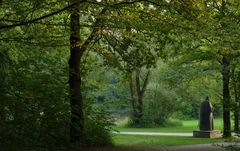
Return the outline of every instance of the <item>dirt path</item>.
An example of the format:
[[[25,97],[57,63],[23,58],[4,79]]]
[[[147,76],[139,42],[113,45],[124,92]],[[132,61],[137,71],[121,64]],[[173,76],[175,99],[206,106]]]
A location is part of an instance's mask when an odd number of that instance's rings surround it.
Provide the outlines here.
[[[167,149],[162,151],[224,151],[224,149],[220,147],[218,147],[212,144],[197,144],[199,145],[194,145],[180,146],[165,148]]]
[[[198,145],[192,145],[182,146],[168,147],[152,148],[96,148],[85,150],[83,151],[226,151],[223,148],[214,146],[215,145],[209,144],[200,144]]]
[[[222,147],[219,146],[226,146],[224,147],[231,145],[237,145],[239,148],[240,151],[240,142],[237,143],[233,142],[232,143],[226,142],[221,142],[223,143],[218,143],[218,145],[208,144],[204,144],[190,145],[186,145],[170,147],[165,147],[145,148],[122,147],[102,148],[95,148],[83,149],[80,151],[225,151],[227,150]]]

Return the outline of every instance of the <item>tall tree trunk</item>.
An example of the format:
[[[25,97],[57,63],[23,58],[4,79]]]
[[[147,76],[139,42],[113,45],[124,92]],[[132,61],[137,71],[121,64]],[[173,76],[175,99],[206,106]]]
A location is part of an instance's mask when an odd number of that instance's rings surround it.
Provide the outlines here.
[[[80,15],[79,4],[75,4],[72,8],[71,10],[70,21],[70,27],[71,25],[70,32],[70,48],[69,69],[69,83],[70,91],[71,113],[71,117],[70,136],[70,140],[72,143],[76,143],[81,141],[84,128],[83,102],[81,91],[81,60],[82,56],[87,49],[99,30],[101,29],[97,28],[94,28],[86,40],[81,44],[80,41]],[[100,17],[95,22],[93,26],[97,26],[101,21]],[[104,15],[107,9],[103,8],[99,15]]]
[[[235,132],[239,132],[239,96],[238,85],[239,81],[238,80],[238,76],[236,74],[238,73],[235,73],[234,69],[232,72],[232,79],[234,94],[235,101],[234,112],[234,130]]]
[[[131,98],[130,102],[131,100],[132,109],[131,118],[132,122],[132,126],[137,127],[140,125],[140,121],[141,121],[139,117],[139,111],[138,96],[137,92],[136,81],[134,82],[135,73],[133,72],[128,73],[130,74],[129,77],[129,82],[130,90]]]
[[[140,126],[142,120],[143,112],[143,97],[141,89],[140,80],[140,78],[141,68],[137,68],[135,73],[136,87],[137,101],[136,99],[137,103],[137,108],[136,121],[137,123],[136,124]]]
[[[235,93],[235,100],[236,106],[234,108],[234,130],[235,132],[239,132],[239,105],[238,98]]]
[[[223,135],[225,137],[231,137],[231,131],[230,114],[230,95],[229,88],[230,72],[230,63],[229,59],[225,56],[223,56],[222,63],[222,70],[223,86],[223,123],[224,121],[223,126],[224,124]]]
[[[149,78],[150,74],[150,71],[148,71],[143,81],[142,87],[140,81],[141,68],[137,68],[135,71],[135,75],[132,71],[129,81],[130,87],[131,98],[132,112],[132,118],[133,126],[137,127],[141,126],[141,123],[143,115],[143,98],[145,93]],[[134,83],[133,77],[135,77],[135,81]]]
[[[237,73],[237,77],[236,82],[237,80],[236,89],[236,101],[235,99],[237,106],[236,110],[237,108],[237,117],[236,115],[237,124],[236,124],[238,128],[237,127],[238,132],[237,130],[238,134],[240,131],[239,119],[240,121],[239,117],[240,111],[240,72]]]
[[[136,121],[137,120],[135,120],[137,116],[136,117],[137,111],[137,105],[136,96],[137,98],[136,93],[136,86],[134,85],[133,78],[133,72],[128,73],[129,75],[129,85],[131,97],[130,102],[131,102],[132,110],[132,117],[131,117],[133,121],[133,125],[135,125]]]
[[[83,102],[81,92],[81,79],[80,62],[83,51],[80,46],[80,17],[79,13],[80,13],[78,4],[77,4],[72,7],[71,11],[70,20],[70,48],[69,69],[69,80],[70,94],[71,112],[71,116],[70,135],[70,139],[71,143],[77,143],[81,141],[81,137],[83,133],[84,122],[83,109]]]

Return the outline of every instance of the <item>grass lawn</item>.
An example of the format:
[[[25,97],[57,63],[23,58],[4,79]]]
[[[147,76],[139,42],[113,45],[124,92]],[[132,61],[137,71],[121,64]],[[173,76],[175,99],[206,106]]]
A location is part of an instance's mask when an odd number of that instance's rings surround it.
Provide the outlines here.
[[[185,121],[182,121],[183,125],[182,126],[166,127],[149,128],[131,128],[119,127],[117,126],[113,129],[115,129],[122,132],[192,132],[194,130],[198,130],[198,120],[189,120]],[[222,130],[222,119],[214,119],[214,129],[217,130]]]
[[[112,137],[116,146],[129,147],[155,147],[174,146],[185,145],[204,144],[210,144],[223,141],[224,140],[220,138],[216,139],[202,138],[198,138],[179,136],[151,136],[133,135],[116,135]]]

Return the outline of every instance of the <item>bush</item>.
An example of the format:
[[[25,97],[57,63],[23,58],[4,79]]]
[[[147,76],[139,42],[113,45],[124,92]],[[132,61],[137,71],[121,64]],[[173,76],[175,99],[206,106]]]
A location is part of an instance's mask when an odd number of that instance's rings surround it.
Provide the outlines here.
[[[164,88],[158,87],[157,88],[149,89],[148,93],[146,95],[144,103],[144,110],[142,122],[142,126],[144,127],[163,126],[168,120],[172,115],[172,114],[178,110],[178,101],[179,101],[176,94],[173,92]]]
[[[16,61],[8,59],[4,67],[0,65],[0,74],[5,80],[0,79],[0,98],[1,102],[0,109],[0,151],[44,151],[59,150],[68,144],[69,117],[70,117],[69,111],[68,90],[66,82],[67,80],[67,75],[63,68],[65,63],[60,59],[56,60],[50,56],[46,56],[43,54],[42,60],[37,62],[36,59],[32,58]],[[51,67],[47,65],[52,64]]]
[[[160,126],[165,127],[172,127],[183,126],[183,123],[182,122],[178,120],[168,119],[168,120]]]
[[[111,134],[113,123],[113,119],[111,115],[107,110],[107,107],[103,104],[96,104],[98,105],[93,105],[89,106],[87,110],[86,109],[86,114],[84,132],[84,141],[82,145],[85,146],[106,146],[111,145],[113,144]]]
[[[129,127],[129,125],[130,119],[128,117],[124,117],[126,118],[121,119],[120,118],[116,124],[117,127]]]

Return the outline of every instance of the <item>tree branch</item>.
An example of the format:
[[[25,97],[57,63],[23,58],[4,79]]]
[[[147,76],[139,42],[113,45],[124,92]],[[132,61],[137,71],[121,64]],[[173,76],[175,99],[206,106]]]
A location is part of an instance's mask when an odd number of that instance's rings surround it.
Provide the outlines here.
[[[74,3],[68,6],[56,11],[49,14],[45,15],[42,16],[31,20],[20,22],[15,24],[7,25],[2,25],[0,26],[0,30],[2,29],[6,29],[13,28],[19,26],[21,26],[34,23],[44,19],[55,15],[62,12],[67,10],[71,8],[73,6],[79,3],[79,4],[85,2],[85,0],[83,0],[77,3]]]
[[[140,75],[141,69],[142,68],[138,67],[136,69],[136,78],[135,76],[136,80],[136,86],[138,97],[139,98],[141,98],[142,95],[140,81]]]
[[[151,71],[150,73],[150,70],[148,70],[147,74],[143,83],[142,90],[141,89],[141,93],[143,96],[145,92],[147,87],[150,75]]]
[[[92,41],[99,30],[99,28],[94,28],[90,35],[88,37],[81,46],[82,49],[86,49],[90,43]],[[98,25],[101,21],[101,19],[99,18],[97,19],[96,20],[93,26],[94,26]],[[103,8],[99,15],[103,15],[107,10],[106,8]]]

